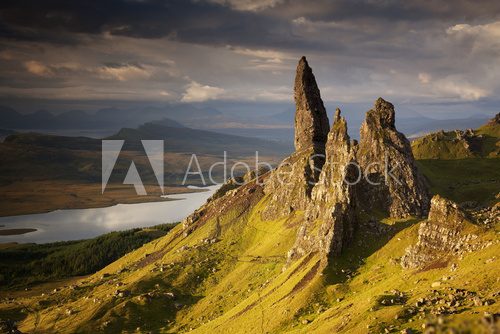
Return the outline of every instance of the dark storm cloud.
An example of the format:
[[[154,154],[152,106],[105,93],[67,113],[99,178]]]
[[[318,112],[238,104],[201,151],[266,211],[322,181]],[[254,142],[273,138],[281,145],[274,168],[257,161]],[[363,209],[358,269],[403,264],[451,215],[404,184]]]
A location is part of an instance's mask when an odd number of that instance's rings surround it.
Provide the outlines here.
[[[442,20],[483,20],[497,17],[500,12],[500,1],[474,1],[470,0],[444,1],[345,0],[325,1],[310,1],[288,0],[258,11],[238,10],[230,6],[231,0],[224,2],[226,6],[218,4],[216,0],[163,0],[101,0],[78,1],[50,0],[46,1],[32,0],[21,1],[5,0],[0,3],[0,38],[29,41],[40,41],[58,44],[74,44],[87,42],[82,34],[98,35],[106,33],[111,35],[150,39],[165,37],[184,42],[211,45],[240,45],[254,47],[277,47],[310,50],[324,50],[348,48],[351,43],[361,43],[371,39],[376,35],[381,39],[388,40],[391,36],[400,35],[412,27],[447,24]],[[350,22],[350,26],[329,27],[335,32],[313,40],[297,31],[293,21],[301,18],[313,23]],[[373,45],[373,52],[385,51],[385,45]],[[398,47],[394,45],[394,53]]]
[[[452,1],[440,0],[328,0],[302,1],[298,0],[290,0],[280,6],[267,10],[275,14],[291,18],[301,16],[319,20],[334,20],[375,19],[387,21],[417,21],[440,20],[469,20],[494,18],[499,16],[500,8],[500,2],[487,0],[456,0]]]
[[[373,25],[385,26],[397,21],[405,21],[412,22],[438,20],[479,20],[497,17],[500,10],[500,2],[463,0],[451,1],[420,1],[368,0],[304,1],[292,0],[280,2],[274,6],[258,11],[247,11],[237,10],[208,1],[170,0],[166,1],[154,0],[145,1],[105,0],[75,1],[53,0],[43,1],[35,0],[19,1],[5,0],[0,3],[0,35],[5,38],[46,41],[60,43],[78,43],[78,37],[71,37],[69,33],[99,34],[106,33],[141,38],[156,38],[168,36],[182,41],[199,43],[265,45],[277,44],[285,46],[292,46],[300,40],[292,31],[291,21],[299,17],[325,21],[368,20]]]
[[[0,15],[1,19],[0,32],[3,37],[26,40],[58,41],[60,34],[74,33],[95,34],[108,33],[115,35],[143,38],[158,38],[167,36],[184,41],[207,43],[224,43],[233,42],[236,38],[249,39],[255,42],[272,33],[273,27],[278,27],[281,19],[271,18],[251,12],[232,11],[230,8],[215,4],[199,1],[176,0],[172,1],[122,1],[114,0],[100,1],[96,0],[84,1],[8,1],[0,3]],[[282,38],[284,31],[279,31]]]
[[[304,54],[311,58],[325,98],[331,101],[366,101],[380,95],[405,101],[413,99],[439,103],[450,101],[477,101],[500,93],[498,81],[500,48],[496,47],[500,34],[500,0],[442,0],[315,0],[90,0],[86,1],[52,0],[1,0],[0,8],[0,94],[44,98],[105,98],[154,99],[182,101],[211,101],[227,98],[237,100],[289,100],[294,66],[298,58]],[[50,87],[64,87],[59,91]]]

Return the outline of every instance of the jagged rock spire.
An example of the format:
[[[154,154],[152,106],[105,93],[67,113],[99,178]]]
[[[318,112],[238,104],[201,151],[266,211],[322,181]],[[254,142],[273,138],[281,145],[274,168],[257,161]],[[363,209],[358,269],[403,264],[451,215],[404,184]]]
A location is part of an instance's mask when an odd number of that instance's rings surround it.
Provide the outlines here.
[[[365,179],[371,182],[365,182],[362,201],[371,209],[381,209],[388,212],[392,217],[422,216],[426,214],[429,206],[429,196],[425,181],[417,169],[409,141],[404,135],[396,130],[394,105],[379,97],[375,102],[374,107],[366,113],[366,118],[361,127],[358,160],[365,175]]]
[[[355,186],[343,180],[351,181],[353,174],[350,164],[355,162],[355,148],[351,144],[347,131],[347,122],[341,115],[340,109],[337,109],[334,117],[334,121],[329,133],[325,149],[326,155],[326,160],[317,183],[312,190],[311,200],[306,211],[306,220],[299,230],[295,244],[289,252],[288,257],[289,262],[302,256],[311,251],[317,251],[322,255],[321,259],[324,265],[328,263],[330,256],[339,254],[346,245],[350,242],[355,225],[356,217],[356,203]]]
[[[280,166],[274,171],[266,184],[264,192],[270,195],[270,201],[262,213],[263,219],[275,219],[296,210],[305,210],[309,203],[313,186],[317,182],[324,163],[325,144],[327,140],[329,129],[328,119],[315,78],[307,62],[306,58],[302,57],[298,63],[295,81],[294,95],[296,104],[295,125],[295,144],[296,152],[284,160]]]
[[[393,104],[389,102],[384,100],[383,98],[379,97],[374,104],[374,108],[367,112],[366,118],[366,122],[372,123],[373,124],[380,128],[384,128],[395,129],[395,112]]]
[[[329,123],[326,111],[313,73],[305,57],[302,57],[297,66],[294,89],[294,96],[296,105],[295,122],[295,147],[297,151],[313,146],[324,147],[326,142],[329,130]]]

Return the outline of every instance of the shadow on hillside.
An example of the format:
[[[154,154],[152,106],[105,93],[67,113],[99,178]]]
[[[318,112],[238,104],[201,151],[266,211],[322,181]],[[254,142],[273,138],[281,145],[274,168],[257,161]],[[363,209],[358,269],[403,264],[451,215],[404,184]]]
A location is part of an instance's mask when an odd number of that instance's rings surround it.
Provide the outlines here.
[[[6,333],[16,333],[17,328],[16,323],[22,321],[26,318],[28,314],[22,310],[26,310],[26,306],[19,303],[15,305],[12,301],[12,307],[3,307],[0,311],[0,331],[5,330]],[[1,305],[4,306],[6,305]]]
[[[156,333],[165,330],[175,322],[177,312],[185,308],[195,304],[204,297],[182,293],[167,283],[160,277],[157,276],[149,279],[139,281],[127,291],[127,296],[124,298],[114,298],[101,306],[97,312],[92,316],[92,321],[80,328],[78,332],[88,332],[97,330],[104,333],[115,333],[141,331]]]
[[[330,263],[323,273],[325,275],[327,284],[333,284],[344,283],[351,278],[355,276],[357,271],[364,263],[366,259],[384,246],[399,232],[421,221],[423,219],[411,219],[402,221],[398,221],[390,225],[372,219],[367,221],[362,222],[355,232],[353,240],[349,246],[343,250],[341,255],[330,259]],[[387,259],[389,262],[391,259]]]

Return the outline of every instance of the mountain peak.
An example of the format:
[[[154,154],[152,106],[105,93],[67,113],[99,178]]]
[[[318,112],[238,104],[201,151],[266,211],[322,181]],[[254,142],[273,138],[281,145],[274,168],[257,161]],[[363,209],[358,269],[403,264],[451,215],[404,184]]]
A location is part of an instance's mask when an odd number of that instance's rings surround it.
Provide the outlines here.
[[[312,146],[323,148],[326,142],[329,130],[329,123],[327,115],[314,74],[305,57],[302,57],[299,61],[296,72],[294,90],[294,94],[296,106],[295,121],[295,146],[296,150],[302,150]]]

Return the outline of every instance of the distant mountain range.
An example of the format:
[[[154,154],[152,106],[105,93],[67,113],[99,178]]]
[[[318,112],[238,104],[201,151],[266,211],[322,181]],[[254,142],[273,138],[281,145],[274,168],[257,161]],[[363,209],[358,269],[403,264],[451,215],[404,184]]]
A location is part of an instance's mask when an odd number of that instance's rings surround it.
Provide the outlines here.
[[[204,174],[213,163],[221,161],[225,150],[227,154],[229,169],[232,161],[248,161],[253,167],[255,151],[259,151],[259,160],[273,163],[292,150],[292,145],[260,139],[218,133],[186,127],[175,121],[168,119],[147,123],[135,128],[123,128],[113,135],[103,139],[125,140],[121,156],[115,167],[116,171],[110,182],[121,182],[128,169],[131,160],[135,161],[138,169],[145,182],[153,182],[155,179],[145,155],[141,140],[163,140],[165,155],[165,184],[179,184],[188,166],[191,155],[196,154]],[[20,132],[8,135],[0,145],[0,185],[9,184],[15,181],[44,180],[66,180],[74,182],[100,182],[101,174],[101,139],[53,135],[30,132]],[[220,175],[222,168],[215,170],[216,175]]]
[[[248,113],[243,116],[229,113],[223,113],[214,108],[208,107],[201,107],[188,104],[171,104],[158,107],[147,107],[136,109],[105,108],[92,113],[76,110],[56,114],[42,110],[28,114],[22,114],[9,107],[0,107],[0,123],[3,129],[25,131],[48,132],[67,135],[79,135],[83,133],[85,136],[100,137],[106,136],[122,128],[134,128],[148,122],[168,122],[167,127],[177,127],[187,126],[191,128],[208,130],[226,134],[260,138],[270,140],[276,140],[289,143],[293,141],[294,108],[287,108],[283,111],[269,115],[255,114]],[[476,128],[485,123],[490,117],[477,115],[466,118],[439,120],[422,116],[416,117],[400,117],[396,121],[398,127],[408,138],[413,138],[442,129],[446,130]],[[359,128],[365,113],[355,114],[345,113],[350,125],[348,130],[351,137],[357,139],[359,135]]]
[[[260,154],[271,155],[281,155],[291,151],[292,146],[283,143],[248,137],[224,134],[210,131],[189,128],[175,121],[166,118],[159,121],[149,122],[135,128],[123,128],[113,135],[102,139],[117,140],[125,140],[125,150],[142,150],[141,140],[163,140],[165,152],[208,154],[222,155],[225,150],[236,156],[252,155],[258,150]],[[5,139],[5,144],[12,144],[34,146],[55,149],[84,150],[93,151],[101,149],[101,139],[81,137],[51,135],[31,132],[9,134]]]
[[[114,135],[105,139],[120,139],[125,140],[125,147],[128,149],[133,149],[141,146],[140,140],[164,140],[165,151],[172,152],[179,152],[211,154],[221,154],[225,151],[237,156],[242,156],[255,154],[256,149],[260,154],[269,155],[281,155],[292,150],[291,144],[287,144],[261,139],[225,134],[180,126],[168,126],[164,125],[168,121],[164,120],[158,122],[150,122],[135,128],[124,128]]]
[[[188,104],[181,104],[162,107],[146,107],[140,110],[129,110],[113,108],[100,109],[94,113],[90,113],[79,110],[74,110],[56,114],[44,110],[40,110],[33,113],[22,114],[9,107],[0,106],[0,122],[3,128],[10,129],[48,130],[67,129],[119,129],[123,127],[134,127],[149,121],[160,120],[167,118],[178,121],[197,119],[202,120],[209,119],[214,120],[221,115],[217,110],[210,108],[198,108]]]

